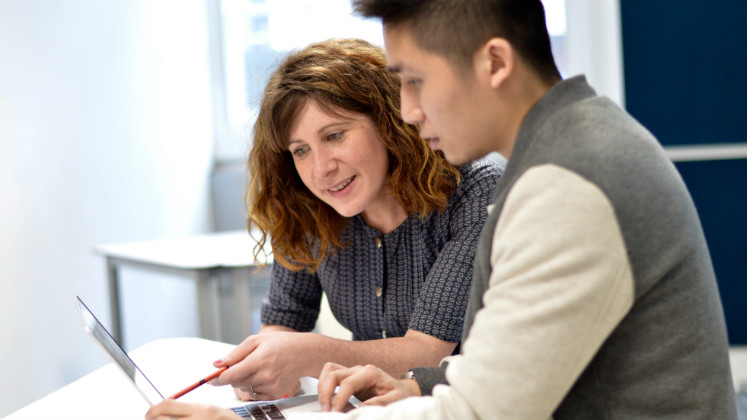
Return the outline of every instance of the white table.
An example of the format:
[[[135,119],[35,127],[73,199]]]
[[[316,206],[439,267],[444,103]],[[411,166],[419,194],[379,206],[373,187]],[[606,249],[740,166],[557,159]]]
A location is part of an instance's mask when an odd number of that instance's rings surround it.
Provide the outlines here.
[[[192,278],[196,282],[200,337],[222,341],[233,341],[240,340],[253,333],[250,280],[269,276],[269,266],[257,275],[256,268],[263,263],[272,264],[272,253],[268,242],[264,248],[268,256],[267,260],[255,261],[253,249],[257,242],[245,231],[227,232],[168,238],[141,242],[101,245],[94,246],[94,252],[106,258],[112,324],[111,333],[124,348],[119,285],[121,267],[127,266]],[[221,284],[229,284],[232,293],[227,302],[220,296]],[[230,313],[232,324],[222,321],[219,315],[221,309]],[[225,332],[228,324],[235,326],[233,331]]]
[[[143,419],[149,405],[114,364],[109,363],[72,383],[9,415],[3,420],[22,420],[59,419],[64,420]],[[225,356],[234,346],[228,344],[196,338],[171,338],[151,342],[130,353],[131,357],[162,394],[170,395],[216,370],[212,366],[213,361]],[[230,387],[216,387],[209,385],[203,386],[179,399],[184,401],[208,403],[229,407],[239,405]],[[89,340],[92,347],[97,345],[81,332],[80,340]]]
[[[2,420],[124,420],[143,419],[149,405],[124,375],[112,362],[72,383],[12,413]],[[129,353],[131,357],[157,389],[165,396],[171,395],[215,371],[211,362],[226,355],[234,346],[229,344],[197,338],[169,338],[151,342]],[[228,408],[241,405],[230,386],[217,387],[207,384],[181,397],[180,401],[215,405]],[[311,413],[320,411],[315,397],[317,380],[305,376],[301,381],[302,388],[299,395],[307,395],[308,403],[298,404],[284,412],[290,417],[308,417]],[[80,340],[88,340],[82,332]],[[351,403],[360,403],[351,396]],[[91,346],[97,345],[91,340]]]
[[[149,405],[114,365],[109,363],[72,383],[12,413],[2,420],[36,420],[43,419],[66,420],[99,420],[142,419]],[[151,342],[131,352],[130,356],[162,394],[170,395],[213,372],[212,362],[226,355],[235,346],[228,344],[197,338],[170,338]],[[232,407],[240,404],[230,387],[218,387],[204,385],[179,399],[183,401],[205,403],[226,407]],[[743,378],[744,368],[747,364],[747,347],[732,348],[731,357],[736,379]],[[302,388],[306,394],[315,394],[315,379],[302,377]],[[81,340],[87,340],[85,334],[81,332]],[[91,340],[91,347],[96,344]]]

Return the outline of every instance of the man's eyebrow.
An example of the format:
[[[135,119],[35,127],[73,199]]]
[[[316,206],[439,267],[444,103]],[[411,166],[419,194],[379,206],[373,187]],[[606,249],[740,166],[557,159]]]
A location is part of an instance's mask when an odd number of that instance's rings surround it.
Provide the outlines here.
[[[398,74],[402,72],[402,70],[401,66],[397,65],[389,65],[391,66],[387,66],[387,70],[391,73]]]

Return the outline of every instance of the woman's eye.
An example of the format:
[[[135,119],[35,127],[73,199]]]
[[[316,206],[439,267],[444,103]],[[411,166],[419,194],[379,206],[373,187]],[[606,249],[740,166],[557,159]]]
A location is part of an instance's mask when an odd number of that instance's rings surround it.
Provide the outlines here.
[[[343,134],[342,130],[338,132],[335,132],[328,135],[327,136],[327,140],[332,141],[340,140],[342,138]]]
[[[292,151],[293,156],[298,157],[300,157],[299,158],[304,156],[308,150],[306,147],[300,147]]]
[[[422,83],[422,79],[407,79],[406,82],[409,85],[415,87],[419,87]]]

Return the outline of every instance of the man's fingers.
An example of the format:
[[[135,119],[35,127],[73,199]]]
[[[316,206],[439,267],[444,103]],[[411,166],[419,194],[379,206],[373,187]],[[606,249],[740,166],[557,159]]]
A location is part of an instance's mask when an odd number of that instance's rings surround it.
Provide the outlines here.
[[[395,391],[390,391],[388,393],[370,398],[361,403],[360,406],[370,406],[377,405],[384,406],[403,399],[402,395]]]
[[[332,362],[326,362],[319,376],[317,394],[318,392],[318,399],[323,410],[328,412],[331,407],[331,403],[335,388],[339,385],[339,381],[345,376],[339,374],[340,371],[348,368]]]
[[[189,408],[186,404],[169,399],[167,399],[149,409],[146,414],[146,419],[156,419],[160,416],[185,416],[190,414]]]
[[[353,395],[363,394],[370,395],[373,390],[372,389],[376,383],[379,376],[379,369],[372,365],[358,366],[345,370],[340,370],[334,373],[345,376],[337,382],[339,386],[337,393],[332,401],[331,411],[342,411],[350,397]]]
[[[318,388],[319,401],[321,406],[324,411],[341,411],[350,397],[364,389],[368,389],[371,385],[371,379],[375,380],[375,375],[371,374],[377,369],[371,365],[365,366],[355,366],[351,368],[347,368],[341,365],[329,362],[325,365],[319,379]],[[335,389],[337,389],[337,393],[335,396]]]
[[[354,374],[345,378],[341,380],[337,393],[333,397],[331,402],[330,411],[337,412],[342,411],[349,399],[353,394],[357,392],[357,385],[358,384],[354,383],[356,373],[352,373]]]
[[[231,411],[220,407],[201,404],[195,404],[178,402],[171,400],[165,400],[152,408],[146,414],[146,419],[151,420],[156,420],[173,419],[177,418],[187,420],[192,419],[229,420],[240,420],[241,418]]]

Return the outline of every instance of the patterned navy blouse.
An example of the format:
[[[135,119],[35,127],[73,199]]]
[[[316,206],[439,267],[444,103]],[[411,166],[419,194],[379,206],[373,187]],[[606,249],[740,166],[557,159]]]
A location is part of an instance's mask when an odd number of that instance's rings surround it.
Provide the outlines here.
[[[343,231],[342,240],[352,244],[324,259],[315,274],[291,271],[274,263],[270,291],[262,306],[262,323],[266,325],[283,325],[299,331],[313,330],[318,315],[323,291],[327,294],[332,312],[342,325],[352,331],[354,340],[365,340],[403,336],[410,328],[449,342],[458,342],[461,337],[462,325],[471,286],[473,261],[481,229],[487,216],[487,207],[492,201],[494,190],[503,169],[495,162],[485,159],[460,167],[462,178],[443,213],[434,212],[422,219],[412,215],[392,232],[385,235],[365,223],[360,215],[350,218],[350,225]]]

